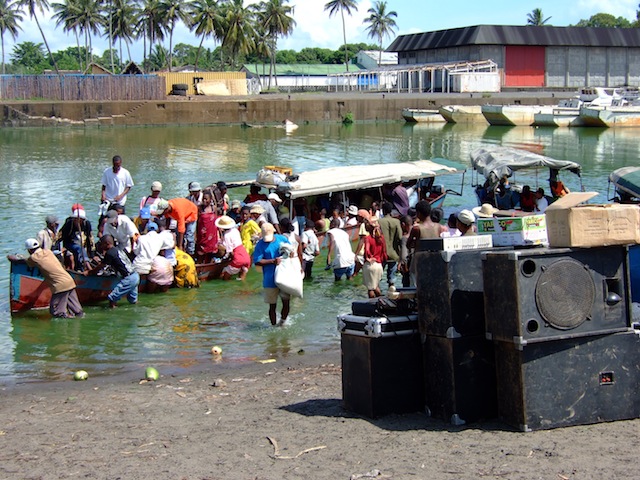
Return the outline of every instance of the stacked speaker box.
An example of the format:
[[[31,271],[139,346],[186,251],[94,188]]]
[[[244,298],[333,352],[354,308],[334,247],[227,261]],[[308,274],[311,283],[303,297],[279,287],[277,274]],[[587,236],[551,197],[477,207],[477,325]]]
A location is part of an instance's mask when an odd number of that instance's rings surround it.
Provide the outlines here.
[[[486,250],[428,251],[429,242],[422,242],[415,256],[419,328],[422,335],[425,382],[425,394],[426,406],[432,415],[457,424],[495,417],[497,413],[496,382],[493,345],[485,336],[482,260],[481,253]]]
[[[496,357],[498,408],[500,419],[522,431],[637,417],[640,412],[640,401],[636,393],[640,385],[639,365],[640,345],[637,334],[630,329],[630,297],[628,255],[625,245],[582,249],[577,248],[521,250],[509,252],[488,252],[483,254],[484,301],[487,337],[493,340]]]

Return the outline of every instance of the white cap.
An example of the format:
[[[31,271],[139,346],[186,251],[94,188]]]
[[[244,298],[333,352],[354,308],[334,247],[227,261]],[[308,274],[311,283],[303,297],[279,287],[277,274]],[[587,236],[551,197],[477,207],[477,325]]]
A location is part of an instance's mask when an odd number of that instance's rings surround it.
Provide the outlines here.
[[[34,238],[30,238],[25,241],[25,248],[28,250],[36,249],[40,247],[39,241]]]
[[[457,219],[463,224],[468,226],[472,225],[475,221],[476,220],[474,214],[469,210],[465,209],[465,210],[460,211],[457,216]]]
[[[270,200],[273,200],[277,202],[278,203],[282,203],[282,202],[281,198],[275,193],[273,192],[269,194],[267,198]]]

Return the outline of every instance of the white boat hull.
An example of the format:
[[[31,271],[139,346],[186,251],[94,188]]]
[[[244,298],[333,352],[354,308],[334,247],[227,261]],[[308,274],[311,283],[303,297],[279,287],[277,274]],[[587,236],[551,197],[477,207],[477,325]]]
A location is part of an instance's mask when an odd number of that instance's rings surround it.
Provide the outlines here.
[[[534,114],[534,126],[543,127],[576,127],[585,125],[583,119],[580,115],[580,108],[562,108],[556,107],[550,112],[541,112]]]
[[[583,106],[580,111],[580,115],[585,125],[599,127],[640,127],[640,106],[601,107],[587,106]]]
[[[531,105],[483,105],[481,108],[482,114],[490,125],[503,126],[532,126],[534,123],[534,116],[536,113],[551,112],[553,107],[549,106]]]
[[[448,105],[440,108],[439,111],[440,115],[449,123],[486,123],[485,117],[482,113],[482,107],[479,105]]]
[[[402,115],[406,122],[413,123],[444,123],[445,121],[444,117],[440,114],[438,110],[433,110],[417,109],[407,108],[402,110]]]

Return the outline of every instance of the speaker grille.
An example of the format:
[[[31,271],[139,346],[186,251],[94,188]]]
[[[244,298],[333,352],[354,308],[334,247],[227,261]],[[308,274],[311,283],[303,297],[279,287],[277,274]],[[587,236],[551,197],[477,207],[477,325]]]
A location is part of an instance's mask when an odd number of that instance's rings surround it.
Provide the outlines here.
[[[595,285],[588,268],[581,263],[571,259],[562,259],[548,266],[542,271],[536,285],[535,294],[537,307],[544,320],[557,329],[566,330],[575,328],[582,324],[591,314],[595,298]]]

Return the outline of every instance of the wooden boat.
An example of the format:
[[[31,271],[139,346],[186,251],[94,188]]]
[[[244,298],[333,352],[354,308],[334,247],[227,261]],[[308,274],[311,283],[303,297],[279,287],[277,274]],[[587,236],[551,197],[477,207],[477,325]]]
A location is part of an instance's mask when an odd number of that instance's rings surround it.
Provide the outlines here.
[[[479,105],[447,105],[439,108],[439,112],[444,119],[449,123],[479,123],[486,124],[486,120],[482,112],[482,107]]]
[[[444,123],[445,121],[444,117],[441,115],[437,109],[425,109],[404,108],[402,111],[402,115],[404,119],[407,123]]]
[[[613,184],[615,191],[614,197],[609,199],[622,203],[640,203],[640,166],[627,166],[614,170],[609,176],[609,187]]]
[[[23,259],[11,261],[10,272],[10,305],[12,313],[38,309],[48,309],[51,298],[51,292],[37,267],[29,267]],[[91,305],[105,301],[108,295],[120,280],[116,275],[94,275],[86,276],[74,271],[69,271],[76,284],[76,289],[81,305]],[[223,269],[227,262],[214,262],[205,264],[196,264],[199,281],[206,281],[220,278]],[[139,290],[142,294],[145,290],[146,276],[142,275]]]

